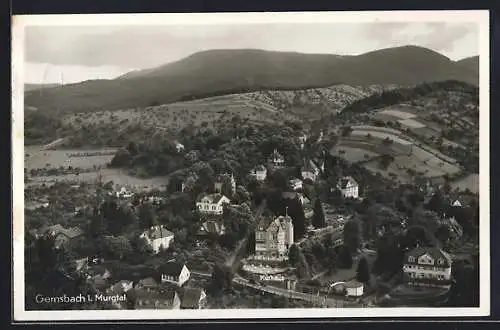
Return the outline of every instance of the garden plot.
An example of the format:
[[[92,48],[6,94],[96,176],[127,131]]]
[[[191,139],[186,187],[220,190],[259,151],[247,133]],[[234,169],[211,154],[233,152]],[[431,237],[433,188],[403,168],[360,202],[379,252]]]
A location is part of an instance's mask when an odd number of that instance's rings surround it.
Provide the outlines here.
[[[425,127],[427,126],[413,119],[401,119],[403,120],[398,120],[399,123],[403,125],[412,129]]]
[[[370,146],[367,144],[365,148],[347,146],[343,143],[337,147],[332,150],[332,154],[336,156],[340,157],[348,161],[348,162],[355,163],[368,160],[380,155],[376,153],[369,150]]]
[[[408,112],[392,109],[387,109],[379,112],[380,113],[386,115],[392,116],[397,118],[403,120],[414,118],[417,116],[413,114]]]
[[[359,125],[355,126],[351,126],[354,131],[365,131],[365,133],[378,132],[393,134],[398,136],[402,134],[401,131],[394,129],[385,127],[381,127],[368,125]]]
[[[405,140],[396,135],[392,133],[387,133],[379,131],[359,130],[355,129],[351,134],[352,136],[357,137],[366,137],[369,133],[373,138],[377,138],[383,140],[387,138],[392,140],[394,144],[395,143],[407,146],[414,144],[411,141]]]

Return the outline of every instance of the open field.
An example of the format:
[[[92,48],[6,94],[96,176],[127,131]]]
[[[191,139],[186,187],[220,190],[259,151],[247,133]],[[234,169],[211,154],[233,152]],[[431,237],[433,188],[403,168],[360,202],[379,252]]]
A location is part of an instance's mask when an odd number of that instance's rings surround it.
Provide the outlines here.
[[[366,131],[366,133],[377,132],[392,134],[400,136],[402,133],[401,131],[394,129],[385,127],[381,127],[368,125],[358,125],[350,127],[355,131]]]
[[[407,112],[394,109],[388,109],[380,111],[381,114],[392,116],[402,120],[410,119],[416,117],[414,114]]]
[[[128,175],[125,171],[117,169],[109,169],[107,168],[100,171],[103,183],[106,183],[111,181],[118,186],[126,186],[135,189],[163,189],[168,183],[168,177],[162,177],[150,178],[144,179],[135,177]],[[28,185],[39,185],[44,183],[47,185],[57,182],[68,181],[66,182],[78,183],[82,182],[91,183],[95,182],[100,172],[96,171],[92,172],[81,173],[78,175],[73,174],[53,176],[43,176],[30,178],[30,181],[25,184]]]
[[[398,120],[399,123],[411,129],[416,128],[422,128],[427,126],[425,125],[420,122],[410,118],[408,119]]]
[[[58,168],[62,166],[66,167],[71,166],[75,168],[91,168],[94,166],[99,167],[99,166],[103,167],[112,160],[113,154],[91,156],[87,157],[70,157],[70,154],[77,153],[94,152],[98,151],[108,153],[116,151],[110,148],[98,150],[78,150],[74,149],[68,150],[40,150],[41,146],[27,146],[25,149],[25,167],[29,170],[39,168],[49,167]]]
[[[368,160],[379,156],[379,154],[369,150],[374,148],[369,144],[365,144],[364,148],[361,143],[357,143],[356,147],[354,142],[348,141],[344,141],[336,147],[332,149],[331,153],[335,156],[341,157],[351,163],[355,163]]]
[[[47,176],[31,177],[27,185],[50,184],[56,182],[66,181],[71,182],[85,182],[90,183],[95,182],[100,172],[104,183],[111,181],[120,186],[126,186],[138,188],[163,188],[168,182],[167,177],[142,179],[128,175],[125,171],[118,169],[114,169],[106,168],[106,164],[113,158],[113,155],[82,157],[69,157],[69,154],[101,151],[102,152],[110,152],[114,149],[88,150],[81,149],[61,150],[40,150],[40,146],[29,146],[25,148],[25,154],[31,155],[25,158],[25,166],[28,170],[32,169],[49,167],[52,168],[66,167],[71,166],[75,168],[93,168],[94,166],[101,169],[100,171],[86,172],[78,174],[71,174],[51,176]]]
[[[452,184],[452,188],[455,189],[463,190],[468,189],[472,192],[475,193],[479,193],[479,174],[475,173],[476,174],[471,174],[464,178],[460,179],[460,180],[453,183]]]

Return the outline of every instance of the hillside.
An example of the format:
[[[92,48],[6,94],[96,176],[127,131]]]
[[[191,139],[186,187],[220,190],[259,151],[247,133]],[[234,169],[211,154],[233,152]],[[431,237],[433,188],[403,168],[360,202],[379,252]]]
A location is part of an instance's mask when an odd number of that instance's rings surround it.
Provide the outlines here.
[[[59,84],[36,84],[26,83],[28,84],[24,84],[24,91],[27,92],[33,91],[35,90],[39,90],[44,88],[48,88],[55,87],[59,86]]]
[[[469,57],[458,61],[456,62],[457,66],[469,71],[471,74],[479,76],[479,56],[472,56],[474,57]]]
[[[335,125],[329,129],[339,132],[337,125],[341,123],[343,127],[338,143],[332,152],[350,162],[361,164],[366,168],[387,177],[403,182],[414,182],[416,177],[436,178],[446,176],[458,181],[473,173],[479,173],[479,120],[478,87],[455,81],[447,81],[395,89],[372,95],[354,102],[343,109],[340,115],[335,116]],[[477,182],[471,182],[470,190],[477,191]]]
[[[133,72],[112,80],[96,80],[45,89],[43,94],[31,91],[25,92],[25,104],[44,110],[59,112],[76,112],[123,109],[152,106],[180,101],[227,94],[265,90],[292,90],[324,87],[341,84],[358,86],[395,84],[400,85],[412,85],[420,83],[453,79],[478,84],[478,76],[457,63],[438,53],[425,48],[413,46],[406,46],[375,51],[355,56],[341,56],[325,54],[308,54],[254,50],[214,50],[197,53],[179,61],[151,69]]]

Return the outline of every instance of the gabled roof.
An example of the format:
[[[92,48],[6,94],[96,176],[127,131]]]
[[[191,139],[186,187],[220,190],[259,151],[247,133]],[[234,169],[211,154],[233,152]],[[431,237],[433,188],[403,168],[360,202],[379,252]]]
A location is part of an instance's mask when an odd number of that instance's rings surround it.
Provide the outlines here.
[[[62,226],[63,225],[57,224],[56,225],[45,227],[39,231],[43,234],[48,234],[52,233],[56,236],[61,234],[70,238],[75,238],[84,234],[83,230],[77,227],[74,227],[67,229]]]
[[[195,309],[199,308],[199,302],[203,294],[203,289],[197,288],[185,288],[182,295],[181,302],[181,308],[195,308]]]
[[[174,236],[174,234],[163,226],[159,225],[144,231],[143,234],[145,234],[152,240],[158,239],[166,237],[170,237]]]
[[[263,165],[257,165],[253,170],[257,172],[257,171],[262,172],[267,172],[267,170],[265,166]]]
[[[446,267],[450,267],[452,263],[452,260],[449,254],[442,250],[436,247],[417,247],[407,253],[405,257],[405,263],[412,264],[418,264],[418,258],[425,254],[430,255],[434,260],[443,259],[444,263],[443,265],[436,265],[439,266]],[[415,261],[410,263],[409,257],[414,257]]]
[[[217,175],[214,181],[217,182],[222,182],[228,180],[234,180],[234,178],[233,174],[229,173],[222,173]]]
[[[338,185],[341,189],[345,189],[349,183],[355,186],[358,185],[356,181],[351,176],[347,176],[342,178],[341,178],[338,183]]]
[[[201,230],[208,233],[220,234],[223,228],[223,224],[220,223],[220,222],[213,220],[206,220],[202,225],[200,229]]]
[[[122,294],[126,292],[125,287],[131,287],[132,285],[132,281],[131,281],[122,280],[118,282],[111,286],[110,290],[117,294]]]
[[[171,261],[164,264],[163,264],[159,267],[159,271],[160,271],[162,275],[173,276],[179,276],[185,264],[179,262]]]
[[[208,199],[211,204],[218,204],[223,198],[227,198],[227,197],[219,193],[214,194],[202,195],[198,196],[197,202],[201,202],[204,199]]]

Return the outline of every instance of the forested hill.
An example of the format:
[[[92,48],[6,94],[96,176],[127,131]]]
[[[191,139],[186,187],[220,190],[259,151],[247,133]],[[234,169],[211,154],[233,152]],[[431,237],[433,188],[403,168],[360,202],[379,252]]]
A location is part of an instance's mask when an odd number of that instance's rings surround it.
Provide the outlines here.
[[[328,86],[342,84],[362,86],[395,84],[400,85],[413,85],[425,82],[452,80],[462,81],[478,85],[478,72],[472,72],[469,65],[453,61],[439,53],[425,48],[413,46],[406,46],[379,50],[355,56],[342,56],[326,54],[308,54],[254,50],[214,50],[197,53],[179,61],[155,68],[131,73],[112,80],[96,80],[45,89],[43,93],[28,90],[25,94],[25,104],[44,111],[65,112],[76,112],[136,108],[210,96],[261,90],[286,90]]]

